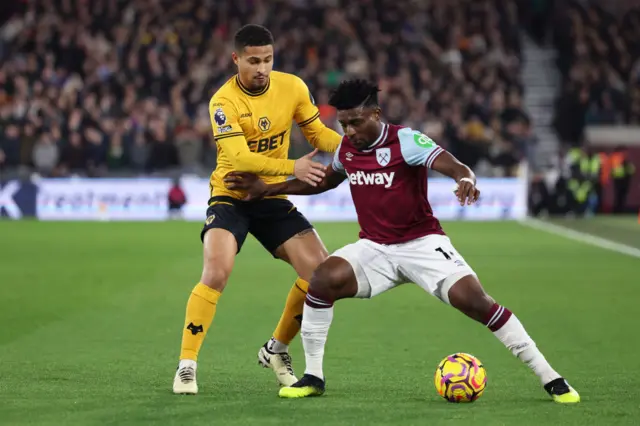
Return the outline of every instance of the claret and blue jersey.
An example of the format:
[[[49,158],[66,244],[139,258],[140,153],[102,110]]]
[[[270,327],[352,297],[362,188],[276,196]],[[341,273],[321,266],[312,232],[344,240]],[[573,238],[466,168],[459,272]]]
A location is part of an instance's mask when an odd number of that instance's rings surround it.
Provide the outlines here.
[[[360,151],[353,147],[346,136],[334,156],[332,168],[336,171],[346,175],[356,209],[361,230],[360,237],[384,244],[395,244],[405,242],[431,234],[444,234],[439,222],[434,216],[427,198],[427,170],[444,150],[426,135],[406,127],[383,124],[380,136],[368,149]]]

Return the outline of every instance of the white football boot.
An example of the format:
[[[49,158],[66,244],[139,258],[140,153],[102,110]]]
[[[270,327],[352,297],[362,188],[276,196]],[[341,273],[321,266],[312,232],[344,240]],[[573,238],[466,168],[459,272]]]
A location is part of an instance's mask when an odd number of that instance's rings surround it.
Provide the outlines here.
[[[177,370],[174,378],[173,389],[173,394],[194,395],[198,394],[198,387],[196,378],[197,362],[190,360],[182,360]]]
[[[292,385],[298,381],[293,371],[291,358],[289,354],[285,352],[283,353],[277,353],[271,352],[268,348],[266,343],[258,352],[258,364],[265,368],[269,368],[273,370],[280,385],[286,387]]]

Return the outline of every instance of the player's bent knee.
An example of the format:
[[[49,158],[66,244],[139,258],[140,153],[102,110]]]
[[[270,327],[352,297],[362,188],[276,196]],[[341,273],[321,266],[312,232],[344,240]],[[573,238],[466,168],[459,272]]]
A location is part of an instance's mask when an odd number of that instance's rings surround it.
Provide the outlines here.
[[[222,292],[226,286],[228,279],[230,275],[230,271],[227,271],[223,268],[217,267],[214,262],[213,264],[204,266],[200,282],[209,287],[218,291]]]
[[[339,299],[353,297],[357,292],[357,283],[352,269],[349,263],[344,259],[337,257],[330,257],[318,267],[313,274],[310,283],[309,291],[314,294],[328,301],[334,301]]]
[[[220,256],[214,255],[205,255],[203,269],[201,278],[201,282],[207,286],[218,291],[222,292],[225,288],[233,267],[233,257],[231,261]]]
[[[475,275],[467,275],[454,283],[448,291],[448,298],[451,305],[473,319],[482,322],[495,302],[484,290],[478,279]]]
[[[334,277],[330,268],[323,264],[321,264],[313,273],[311,277],[310,284],[309,288],[315,291],[323,292],[328,290],[336,286],[335,277]]]

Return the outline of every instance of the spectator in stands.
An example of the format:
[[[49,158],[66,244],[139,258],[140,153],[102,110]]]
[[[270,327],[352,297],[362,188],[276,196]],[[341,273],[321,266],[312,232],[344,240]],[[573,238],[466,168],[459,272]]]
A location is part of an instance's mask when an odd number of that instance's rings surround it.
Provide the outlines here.
[[[556,105],[556,128],[560,136],[566,143],[574,145],[582,143],[585,126],[591,124],[603,124],[610,125],[630,123],[640,125],[640,91],[639,87],[640,69],[640,6],[630,9],[622,16],[613,15],[597,4],[591,2],[586,8],[582,2],[569,1],[562,4],[555,28],[555,43],[559,52],[558,63],[564,79],[562,92]]]
[[[160,171],[168,169],[177,164],[177,156],[176,147],[168,133],[164,123],[161,121],[155,121],[151,126],[151,130],[149,134],[150,142],[150,151],[148,165],[149,171]]]
[[[121,131],[115,131],[111,137],[106,156],[106,165],[107,169],[117,172],[123,170],[128,164],[127,158],[125,153],[125,149],[123,143],[123,135]]]
[[[23,128],[23,130],[20,142],[20,165],[24,167],[29,167],[32,163],[32,152],[37,141],[36,128],[32,123],[26,123]]]
[[[5,128],[4,134],[0,140],[0,152],[2,152],[2,163],[4,167],[14,167],[18,165],[20,161],[20,129],[16,123],[8,123]]]
[[[85,153],[85,149],[83,145],[82,136],[77,131],[73,131],[70,135],[69,142],[64,149],[62,155],[60,165],[60,174],[63,175],[73,174],[75,175],[84,173],[87,166],[87,163]]]
[[[614,152],[610,155],[611,161],[611,174],[613,178],[614,190],[615,197],[614,200],[614,213],[622,213],[627,212],[627,208],[626,203],[633,176],[636,171],[635,166],[629,161],[625,147],[621,146],[616,148]]]
[[[182,207],[187,203],[186,195],[180,184],[179,179],[174,179],[171,187],[168,193],[169,216],[171,219],[175,219],[182,218]]]
[[[149,147],[147,143],[145,135],[142,131],[139,131],[134,134],[134,140],[133,144],[131,148],[130,157],[130,162],[136,172],[141,173],[145,171],[147,166],[149,155]]]
[[[504,169],[504,159],[497,161],[491,146],[504,153],[506,141],[493,142],[493,136],[502,133],[508,124],[524,114],[521,104],[519,21],[516,3],[485,0],[429,0],[399,3],[394,0],[358,3],[345,0],[272,1],[260,0],[183,0],[179,2],[161,2],[142,0],[107,0],[83,2],[38,0],[27,3],[0,31],[0,106],[8,100],[10,108],[0,110],[0,116],[20,121],[18,137],[32,142],[34,132],[26,124],[39,131],[59,125],[61,137],[52,137],[61,153],[58,171],[100,175],[107,171],[162,172],[177,168],[189,171],[207,170],[215,165],[216,148],[212,140],[207,107],[210,95],[234,73],[231,38],[236,29],[247,22],[259,22],[269,27],[276,36],[276,62],[280,70],[296,73],[306,81],[317,98],[324,121],[335,122],[335,115],[326,104],[328,92],[347,76],[377,79],[382,89],[380,99],[388,121],[424,130],[438,130],[440,143],[462,153],[469,146],[475,162],[481,161]],[[294,132],[292,149],[301,155],[307,148],[298,132]],[[513,158],[523,158],[525,152],[519,144],[508,145]]]
[[[43,132],[39,138],[33,149],[33,163],[37,172],[44,176],[52,176],[58,164],[59,156],[59,148],[54,142],[49,132]]]
[[[183,117],[181,123],[175,128],[175,136],[178,158],[178,162],[181,166],[183,171],[195,173],[200,169],[199,164],[201,161],[202,149],[203,147],[202,140],[198,134],[190,125],[188,118]]]

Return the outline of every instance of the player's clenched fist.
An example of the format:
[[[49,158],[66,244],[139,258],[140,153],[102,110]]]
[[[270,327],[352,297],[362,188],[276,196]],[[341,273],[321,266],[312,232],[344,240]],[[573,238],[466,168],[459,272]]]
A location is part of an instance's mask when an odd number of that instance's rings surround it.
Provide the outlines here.
[[[311,159],[318,153],[318,149],[317,149],[295,161],[294,172],[294,176],[298,179],[305,182],[314,187],[324,179],[326,167],[322,164],[314,161]]]
[[[468,178],[461,178],[458,183],[456,188],[455,193],[459,201],[461,206],[465,205],[465,201],[469,205],[473,204],[478,200],[480,195],[480,191],[476,187],[475,183],[472,179]]]

